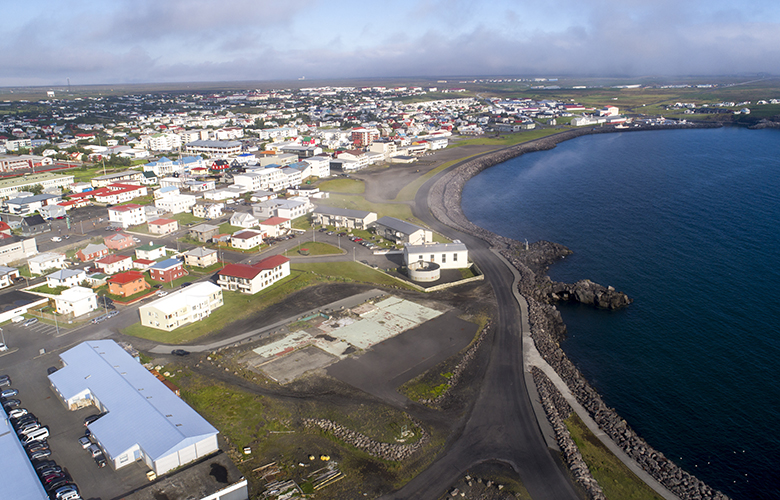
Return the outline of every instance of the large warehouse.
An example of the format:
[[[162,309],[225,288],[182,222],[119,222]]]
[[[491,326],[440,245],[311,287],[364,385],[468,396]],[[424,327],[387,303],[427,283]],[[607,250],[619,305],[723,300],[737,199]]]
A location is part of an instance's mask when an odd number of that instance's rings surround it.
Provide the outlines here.
[[[65,367],[49,375],[51,385],[69,409],[74,410],[93,404],[106,415],[89,425],[93,438],[103,450],[109,463],[117,469],[141,459],[157,476],[217,451],[217,430],[169,389],[113,340],[98,340],[84,342],[59,355]]]

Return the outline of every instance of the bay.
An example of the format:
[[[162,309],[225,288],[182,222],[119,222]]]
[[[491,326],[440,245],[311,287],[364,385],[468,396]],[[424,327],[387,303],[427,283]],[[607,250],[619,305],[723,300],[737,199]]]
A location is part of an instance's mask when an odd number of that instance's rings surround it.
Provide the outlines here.
[[[628,309],[610,312],[575,306],[560,306],[569,334],[562,347],[604,398],[651,444],[687,470],[736,499],[780,499],[780,479],[775,466],[780,448],[780,435],[774,431],[780,397],[777,363],[780,358],[780,306],[776,298],[780,277],[780,131],[722,128],[617,133],[586,136],[559,144],[554,150],[527,154],[491,168],[471,179],[464,189],[462,207],[467,217],[479,226],[520,241],[550,240],[566,245],[575,253],[549,269],[552,279],[571,282],[585,278],[617,288],[636,300]]]

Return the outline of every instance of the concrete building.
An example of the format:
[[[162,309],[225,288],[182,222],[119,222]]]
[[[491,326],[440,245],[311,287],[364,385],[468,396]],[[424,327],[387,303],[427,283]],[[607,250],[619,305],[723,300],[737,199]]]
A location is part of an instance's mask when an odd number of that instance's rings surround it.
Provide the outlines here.
[[[63,189],[74,182],[74,175],[59,175],[47,173],[40,173],[38,174],[32,174],[23,176],[0,179],[0,198],[8,198],[12,195],[18,192],[27,191],[35,185],[41,185],[44,189],[55,188]]]
[[[201,140],[197,140],[187,143],[185,147],[186,152],[197,154],[205,154],[212,158],[225,158],[230,156],[234,156],[240,153],[241,149],[241,142],[237,141],[223,141]]]
[[[218,251],[214,249],[209,249],[202,247],[197,247],[184,253],[185,263],[186,265],[204,268],[211,266],[217,263],[218,259]]]
[[[34,238],[25,238],[17,236],[9,236],[0,232],[0,265],[7,265],[14,262],[19,262],[29,258],[38,253],[36,239]]]
[[[16,279],[20,278],[20,271],[15,268],[3,266],[0,266],[0,288],[4,288],[13,284]]]
[[[141,306],[139,312],[142,326],[169,331],[209,316],[213,310],[223,305],[222,289],[210,282],[200,282],[179,290],[155,301]]]
[[[199,224],[199,225],[191,227],[188,232],[190,237],[202,243],[205,243],[211,240],[212,237],[219,233],[219,227],[214,225],[206,224]]]
[[[75,255],[80,261],[84,262],[91,261],[103,258],[109,254],[109,250],[107,246],[103,244],[97,244],[89,243],[86,247],[77,251]]]
[[[291,228],[291,223],[290,219],[279,217],[273,217],[259,223],[259,230],[267,237],[277,237],[287,233]]]
[[[230,219],[230,225],[247,229],[258,226],[259,220],[253,214],[244,212],[235,212]]]
[[[396,243],[402,243],[408,245],[420,245],[432,242],[432,232],[424,228],[400,219],[384,216],[369,225],[375,229],[377,235]]]
[[[288,258],[281,255],[274,255],[251,265],[243,264],[229,264],[218,273],[217,283],[223,290],[238,291],[248,294],[254,294],[272,285],[290,274],[290,262]]]
[[[61,287],[71,287],[76,286],[86,280],[86,272],[81,269],[61,269],[46,276],[48,286],[52,288]]]
[[[144,207],[137,204],[128,204],[126,205],[116,206],[108,208],[109,221],[126,229],[131,226],[141,225],[147,222]]]
[[[113,250],[122,250],[129,247],[133,246],[135,242],[132,237],[123,233],[119,232],[103,238],[106,247]]]
[[[225,204],[220,202],[211,203],[206,202],[202,203],[197,203],[192,208],[192,212],[194,216],[206,219],[215,219],[222,216]]]
[[[421,261],[426,262],[431,262],[439,265],[441,269],[456,269],[469,267],[468,256],[468,251],[466,245],[460,242],[456,241],[451,243],[437,243],[425,245],[409,245],[404,248],[404,263],[408,268],[409,264]]]
[[[59,295],[54,297],[57,313],[64,315],[71,315],[75,318],[81,316],[97,309],[97,296],[92,289],[79,286],[74,286],[64,291]]]
[[[91,404],[106,415],[88,425],[93,439],[103,451],[108,461],[115,470],[142,460],[157,476],[218,451],[217,437],[218,431],[177,396],[113,340],[95,340],[84,342],[60,354],[60,359],[65,366],[49,376],[51,386],[69,409],[74,410]]]
[[[197,201],[196,196],[192,195],[180,194],[178,192],[170,194],[155,199],[154,203],[156,207],[174,214],[188,212],[190,211]]]
[[[261,232],[248,229],[234,233],[231,237],[231,246],[238,249],[249,250],[262,244],[263,238]]]
[[[140,246],[136,248],[135,252],[136,258],[140,259],[144,259],[154,261],[158,259],[166,256],[166,249],[165,245],[161,244],[156,244],[150,241],[149,243]]]
[[[369,225],[377,220],[377,213],[371,212],[323,206],[319,206],[313,211],[313,221],[315,225],[333,226],[337,228],[358,229],[367,229]]]

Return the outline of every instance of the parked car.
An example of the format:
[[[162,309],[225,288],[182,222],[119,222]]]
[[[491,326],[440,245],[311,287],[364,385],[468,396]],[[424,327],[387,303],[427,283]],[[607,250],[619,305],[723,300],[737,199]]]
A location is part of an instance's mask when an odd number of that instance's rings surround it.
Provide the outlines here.
[[[34,468],[37,472],[48,467],[55,466],[57,465],[55,461],[51,460],[44,460],[34,464]]]
[[[74,484],[69,484],[56,489],[53,493],[54,500],[79,500],[80,498],[78,487]]]
[[[22,417],[23,416],[28,414],[28,410],[24,408],[16,408],[18,409],[11,410],[8,414],[9,418],[13,420],[14,419],[18,419]]]
[[[48,440],[44,440],[42,441],[37,441],[30,444],[26,449],[27,453],[30,454],[40,451],[45,450],[49,450]]]
[[[32,451],[29,455],[31,460],[39,460],[51,456],[51,450],[47,449],[44,449],[33,452]]]
[[[99,468],[102,468],[106,466],[106,461],[105,457],[102,452],[97,455],[93,456],[93,458]]]
[[[100,414],[95,414],[87,416],[84,420],[84,426],[87,426],[98,419],[104,415],[104,413],[98,413]]]
[[[38,319],[36,318],[28,318],[21,326],[28,327],[38,322]]]
[[[93,458],[99,454],[102,454],[102,452],[97,444],[93,443],[86,448]]]
[[[5,374],[1,375],[0,376],[0,381],[9,381],[11,380],[9,375]]]
[[[92,319],[92,324],[98,324],[106,320],[108,318],[104,315],[102,315]]]
[[[167,291],[163,290],[158,290],[156,293],[157,296],[160,297],[166,296],[168,293]]]
[[[78,439],[79,444],[81,444],[82,448],[85,449],[89,447],[92,443],[88,436],[83,436]]]
[[[68,484],[72,484],[70,478],[66,477],[67,478],[62,478],[56,482],[45,485],[44,484],[44,488],[49,494]]]
[[[119,311],[115,310],[110,310],[106,316],[107,320],[108,319],[112,318],[119,314]]]
[[[58,368],[53,366],[48,368],[47,369],[47,375],[50,375],[58,371]]]
[[[190,354],[190,352],[182,349],[176,349],[171,351],[171,354],[177,356],[186,356]]]
[[[62,238],[57,236],[53,237],[51,239],[52,242],[61,242],[62,240]]]
[[[184,288],[192,285],[194,283],[189,282],[185,282],[181,284],[180,288]]]
[[[7,351],[8,349],[7,345],[4,343],[0,343],[0,352]]]
[[[9,398],[17,395],[19,391],[13,388],[9,388],[9,389],[2,390],[2,392],[0,392],[0,397],[5,398]]]
[[[8,399],[2,402],[3,409],[4,408],[7,412],[7,410],[19,407],[21,405],[21,401],[17,399]]]
[[[6,379],[0,379],[0,387],[10,387],[12,382],[11,382],[10,378]]]

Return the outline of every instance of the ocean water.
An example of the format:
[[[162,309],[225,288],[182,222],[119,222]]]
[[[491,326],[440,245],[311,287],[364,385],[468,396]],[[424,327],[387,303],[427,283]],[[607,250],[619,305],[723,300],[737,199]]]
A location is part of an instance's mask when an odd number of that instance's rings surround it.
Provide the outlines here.
[[[780,434],[777,430],[780,403],[780,148],[780,130],[712,129],[651,131],[587,136],[559,144],[554,150],[524,155],[489,169],[469,181],[463,192],[463,211],[475,224],[520,241],[550,240],[566,245],[575,253],[550,268],[552,279],[572,282],[585,277],[625,292],[636,301],[623,311],[607,312],[581,306],[560,306],[569,331],[563,349],[602,395],[648,442],[678,464],[735,499],[780,499]]]

